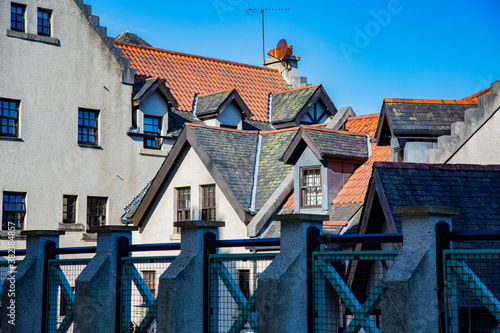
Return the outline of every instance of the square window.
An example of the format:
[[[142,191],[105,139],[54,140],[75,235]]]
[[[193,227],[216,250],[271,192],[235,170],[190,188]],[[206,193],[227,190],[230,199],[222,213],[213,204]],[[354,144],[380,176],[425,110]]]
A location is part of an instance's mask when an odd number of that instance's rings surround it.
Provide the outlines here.
[[[160,149],[162,144],[161,133],[161,127],[162,117],[154,116],[148,116],[144,115],[144,122],[143,126],[144,130],[144,148]]]
[[[107,197],[87,197],[87,229],[91,229],[95,227],[102,226],[106,224],[106,209]]]
[[[207,185],[201,186],[202,194],[202,205],[201,203],[202,211],[202,220],[206,220],[215,221],[216,219],[216,207],[215,184]]]
[[[98,135],[98,117],[99,111],[95,110],[79,109],[78,114],[78,143],[88,145],[97,145]]]
[[[71,195],[64,195],[63,198],[63,223],[75,223],[76,202],[77,196]]]
[[[9,192],[3,192],[3,202],[2,225],[2,230],[8,230],[13,227],[17,230],[23,230],[24,224],[24,218],[26,213],[25,200],[25,193]]]
[[[11,3],[11,30],[23,32],[25,32],[25,12],[26,6],[21,4]]]
[[[18,137],[19,111],[19,101],[4,99],[0,99],[0,136]]]
[[[51,10],[38,8],[37,19],[37,31],[38,35],[49,36],[51,35],[51,18],[52,12]]]
[[[300,168],[300,191],[301,195],[300,200],[300,205],[304,208],[321,207],[322,203],[322,192],[321,175],[321,171],[320,167],[316,167],[312,168]]]

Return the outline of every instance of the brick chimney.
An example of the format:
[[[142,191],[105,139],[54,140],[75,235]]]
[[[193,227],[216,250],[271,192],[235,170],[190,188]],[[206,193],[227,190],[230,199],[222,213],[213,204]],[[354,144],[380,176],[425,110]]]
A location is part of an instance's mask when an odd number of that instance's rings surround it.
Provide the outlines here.
[[[287,45],[286,41],[283,38],[278,44],[277,48],[270,49],[268,54],[269,58],[263,61],[263,65],[268,68],[277,69],[283,78],[291,88],[298,88],[310,85],[307,81],[307,77],[298,77],[298,62],[301,58],[299,56],[293,55],[293,49],[291,45]]]

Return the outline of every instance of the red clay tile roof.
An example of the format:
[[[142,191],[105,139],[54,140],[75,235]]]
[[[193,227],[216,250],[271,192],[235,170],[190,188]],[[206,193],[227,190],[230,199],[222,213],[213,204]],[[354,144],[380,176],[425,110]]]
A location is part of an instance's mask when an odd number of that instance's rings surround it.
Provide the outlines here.
[[[487,94],[491,94],[491,87],[489,87],[485,89],[470,96],[463,98],[463,100],[466,100],[471,101],[475,104],[477,104],[477,97]]]
[[[385,98],[383,102],[390,103],[402,103],[425,104],[457,104],[470,105],[477,104],[477,97],[487,94],[491,94],[491,87],[485,89],[470,96],[464,98],[460,100],[450,100],[428,99],[414,99],[392,98]]]
[[[289,209],[293,210],[294,208],[294,194],[292,191],[292,193],[288,199],[283,206],[283,208],[288,209]]]
[[[372,143],[372,155],[362,166],[358,167],[348,180],[336,197],[332,202],[332,204],[339,205],[346,205],[363,203],[365,198],[368,187],[368,184],[372,174],[372,166],[375,161],[390,161],[391,157],[390,146],[377,146],[376,143]],[[363,132],[369,134],[371,138],[374,138],[377,127],[378,126],[379,114],[372,114],[363,116],[349,117],[346,123],[346,130],[350,131]]]
[[[130,59],[132,68],[137,69],[136,81],[141,81],[147,78],[158,76],[163,79],[179,104],[179,111],[191,111],[194,93],[203,94],[236,89],[253,114],[251,120],[262,121],[268,121],[268,93],[274,94],[287,90],[287,84],[277,70],[254,66],[233,62],[193,55],[164,50],[155,48],[124,43],[116,42],[116,46],[123,50],[123,56]]]

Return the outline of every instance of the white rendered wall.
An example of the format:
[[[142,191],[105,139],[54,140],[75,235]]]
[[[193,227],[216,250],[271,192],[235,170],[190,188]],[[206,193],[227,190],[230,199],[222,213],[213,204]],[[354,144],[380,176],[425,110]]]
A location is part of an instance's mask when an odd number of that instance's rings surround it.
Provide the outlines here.
[[[232,102],[225,108],[223,112],[216,117],[217,121],[221,124],[235,126],[237,126],[237,129],[242,129],[242,115],[240,111],[237,107],[234,102]]]
[[[78,195],[76,221],[86,226],[86,206],[87,196],[99,196],[108,197],[107,224],[119,224],[125,207],[155,175],[164,158],[140,155],[136,143],[126,134],[131,124],[131,86],[122,83],[122,67],[109,50],[73,0],[18,1],[26,4],[27,32],[36,34],[37,7],[52,9],[52,36],[60,40],[60,46],[25,40],[6,36],[5,30],[10,29],[10,1],[0,1],[0,57],[2,64],[0,68],[0,97],[21,100],[20,141],[0,140],[0,191],[26,192],[26,206],[25,229],[57,229],[62,221],[62,202],[64,194]],[[99,110],[99,149],[80,147],[77,142],[78,112],[79,107]],[[96,244],[83,242],[81,232],[68,232],[61,240],[61,246],[82,246]],[[4,250],[7,245],[3,239],[0,246]]]
[[[175,241],[179,239],[179,235],[174,233],[173,223],[176,217],[176,188],[183,187],[191,187],[191,220],[197,220],[201,219],[201,185],[215,184],[214,180],[195,151],[191,147],[183,153],[159,197],[159,201],[153,207],[150,214],[146,217],[147,223],[142,233],[133,233],[133,239],[134,243],[154,243]],[[226,223],[225,227],[219,228],[219,235],[221,239],[230,239],[247,238],[246,226],[239,218],[224,194],[216,183],[216,219]]]

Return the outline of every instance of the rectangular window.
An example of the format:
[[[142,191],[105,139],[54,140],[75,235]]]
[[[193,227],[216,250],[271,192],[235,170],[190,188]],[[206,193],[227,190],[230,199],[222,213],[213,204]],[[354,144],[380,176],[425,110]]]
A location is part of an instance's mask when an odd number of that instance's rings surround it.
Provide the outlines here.
[[[155,279],[156,272],[155,271],[145,270],[141,272],[144,282],[150,291],[153,297],[155,297],[156,290]]]
[[[207,185],[201,186],[202,192],[202,220],[207,220],[216,221],[216,205],[215,188],[215,184]]]
[[[305,208],[312,207],[321,207],[322,203],[321,171],[321,167],[313,168],[300,168],[300,175],[301,207]]]
[[[144,135],[145,133],[144,142],[144,148],[160,149],[162,141],[160,137],[161,135],[161,125],[162,117],[154,116],[148,116],[144,115]]]
[[[3,203],[2,226],[2,230],[8,230],[13,227],[17,230],[22,230],[24,226],[24,218],[26,213],[25,200],[25,193],[7,192],[3,192]]]
[[[98,137],[97,135],[98,125],[98,117],[99,111],[93,110],[83,109],[79,109],[78,114],[78,144],[84,144],[97,145],[97,141]]]
[[[191,219],[190,212],[190,190],[189,186],[184,188],[177,188],[177,200],[176,213],[177,211],[176,221],[187,221]]]
[[[107,198],[103,197],[87,197],[87,228],[89,229],[100,226],[105,225],[106,219],[106,206]]]
[[[76,203],[77,196],[69,195],[64,195],[63,198],[63,223],[75,223],[75,219]]]
[[[18,135],[19,106],[19,101],[12,100],[6,99],[0,99],[0,136],[4,136],[17,137]]]
[[[250,271],[245,269],[246,270],[238,270],[238,285],[241,291],[248,301],[250,297]]]
[[[11,3],[11,30],[19,31],[24,32],[25,30],[25,12],[26,6],[21,4]]]
[[[37,27],[38,35],[49,36],[51,35],[51,28],[50,23],[52,11],[50,10],[38,8],[37,21]]]

